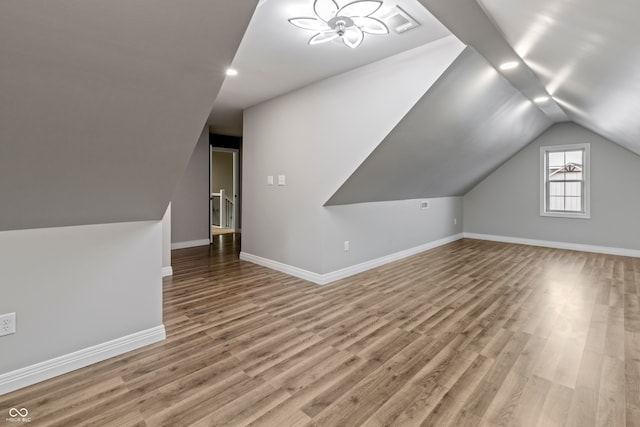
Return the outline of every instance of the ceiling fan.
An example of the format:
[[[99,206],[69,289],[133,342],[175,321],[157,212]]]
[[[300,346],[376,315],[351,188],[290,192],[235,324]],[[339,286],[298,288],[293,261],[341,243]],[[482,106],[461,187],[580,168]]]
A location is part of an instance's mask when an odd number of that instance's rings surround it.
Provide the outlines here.
[[[307,30],[311,30],[316,32],[309,41],[309,46],[328,42],[341,38],[345,45],[351,48],[357,48],[362,42],[365,34],[383,35],[389,33],[388,27],[380,20],[371,16],[381,8],[383,2],[376,0],[358,0],[339,7],[335,0],[315,0],[313,7],[316,17],[302,17],[292,18],[287,21],[295,26]]]

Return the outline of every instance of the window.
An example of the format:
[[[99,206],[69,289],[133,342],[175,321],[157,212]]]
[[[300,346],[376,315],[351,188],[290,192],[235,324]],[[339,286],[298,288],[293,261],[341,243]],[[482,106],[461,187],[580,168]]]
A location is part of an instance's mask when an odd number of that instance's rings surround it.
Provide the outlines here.
[[[577,144],[561,146],[541,147],[541,215],[574,218],[590,218],[590,184],[589,180],[590,170],[590,144]]]

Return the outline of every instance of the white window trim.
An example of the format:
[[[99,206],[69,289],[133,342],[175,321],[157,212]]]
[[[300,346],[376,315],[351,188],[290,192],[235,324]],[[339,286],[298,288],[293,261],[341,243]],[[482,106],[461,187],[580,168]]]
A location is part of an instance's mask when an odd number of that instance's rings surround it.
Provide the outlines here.
[[[584,219],[590,219],[590,175],[591,171],[590,162],[590,143],[577,144],[550,146],[540,146],[540,216],[549,217]],[[546,152],[570,151],[575,150],[584,150],[585,155],[583,172],[584,178],[584,212],[577,213],[569,212],[546,211],[546,205],[547,196],[546,175],[547,166],[546,162]]]

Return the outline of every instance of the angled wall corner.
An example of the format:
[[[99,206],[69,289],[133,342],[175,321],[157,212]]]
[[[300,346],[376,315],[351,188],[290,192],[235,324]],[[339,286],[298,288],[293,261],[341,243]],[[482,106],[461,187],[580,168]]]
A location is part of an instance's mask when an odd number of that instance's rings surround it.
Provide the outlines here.
[[[551,125],[551,120],[512,86],[472,48],[468,46],[465,50],[366,159],[329,199],[326,205],[339,205],[368,202],[439,197],[461,196],[495,169]]]

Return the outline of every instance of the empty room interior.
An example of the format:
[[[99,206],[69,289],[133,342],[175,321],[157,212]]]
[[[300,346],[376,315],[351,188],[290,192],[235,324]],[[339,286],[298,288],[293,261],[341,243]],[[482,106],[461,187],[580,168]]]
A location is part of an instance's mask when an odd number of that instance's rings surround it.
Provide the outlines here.
[[[0,424],[56,426],[571,426],[640,426],[640,25],[640,2],[629,0],[190,0],[4,1],[0,10]]]

